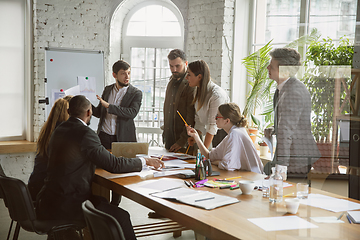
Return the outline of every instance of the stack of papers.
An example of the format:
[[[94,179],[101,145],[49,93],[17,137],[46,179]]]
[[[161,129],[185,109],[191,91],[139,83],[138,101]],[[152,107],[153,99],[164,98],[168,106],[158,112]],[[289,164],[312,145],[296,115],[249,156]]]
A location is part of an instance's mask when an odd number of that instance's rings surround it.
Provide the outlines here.
[[[348,215],[353,223],[360,223],[360,211],[348,211]]]
[[[255,218],[247,219],[251,222],[266,231],[278,231],[287,230],[300,229],[313,228],[317,228],[319,227],[297,216],[284,216],[282,217],[273,217],[259,218]]]

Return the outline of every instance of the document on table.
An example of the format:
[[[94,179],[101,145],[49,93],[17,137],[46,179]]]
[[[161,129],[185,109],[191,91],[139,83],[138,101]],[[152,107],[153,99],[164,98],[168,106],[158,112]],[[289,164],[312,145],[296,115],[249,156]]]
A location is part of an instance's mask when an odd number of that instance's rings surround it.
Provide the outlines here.
[[[146,168],[139,172],[122,173],[118,174],[113,174],[107,179],[112,179],[126,177],[136,176],[145,177],[151,175],[153,175],[156,171],[152,169],[148,168]]]
[[[348,211],[348,214],[353,223],[358,223],[359,225],[360,221],[360,211]]]
[[[302,229],[313,228],[317,228],[319,227],[297,216],[284,216],[282,217],[273,217],[259,218],[255,218],[247,219],[251,222],[266,231],[278,231],[287,230]]]
[[[195,190],[187,188],[179,187],[177,188],[168,189],[158,192],[149,193],[152,196],[172,200],[176,200],[183,203],[201,208],[208,210],[227,205],[239,202],[239,200],[235,198],[216,194],[211,192]]]
[[[346,200],[332,197],[320,194],[309,194],[307,199],[301,199],[299,203],[320,208],[331,211],[336,212],[348,211],[351,210],[360,209],[360,204]]]
[[[193,176],[195,175],[193,171],[192,170],[188,170],[184,169],[186,170],[179,170],[163,171],[155,171],[154,173],[154,177],[161,177],[175,175],[189,175]]]
[[[255,186],[257,186],[262,187],[263,185],[263,181],[267,182],[268,186],[269,184],[269,179],[264,179],[266,180],[261,179],[253,181],[255,182]],[[290,187],[292,186],[292,184],[285,182],[283,182],[283,188]]]

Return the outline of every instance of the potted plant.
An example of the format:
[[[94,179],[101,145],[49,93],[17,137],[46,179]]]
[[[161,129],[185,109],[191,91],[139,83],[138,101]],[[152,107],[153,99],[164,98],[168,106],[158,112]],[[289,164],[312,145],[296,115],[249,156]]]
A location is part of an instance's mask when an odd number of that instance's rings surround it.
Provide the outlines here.
[[[335,79],[330,73],[333,69],[329,67],[324,71],[325,68],[321,68],[321,66],[327,66],[352,65],[354,49],[348,38],[341,38],[337,47],[331,38],[324,39],[320,41],[313,41],[309,46],[307,50],[305,65],[309,66],[304,76],[304,83],[308,88],[311,95],[312,105],[312,132],[317,142],[322,143],[330,143],[332,138],[331,136],[333,123]],[[345,99],[345,90],[342,89],[340,97],[340,105]],[[347,106],[343,108],[341,114],[346,114],[349,110],[349,103],[347,102]],[[346,84],[349,85],[351,81],[351,77],[346,79]]]

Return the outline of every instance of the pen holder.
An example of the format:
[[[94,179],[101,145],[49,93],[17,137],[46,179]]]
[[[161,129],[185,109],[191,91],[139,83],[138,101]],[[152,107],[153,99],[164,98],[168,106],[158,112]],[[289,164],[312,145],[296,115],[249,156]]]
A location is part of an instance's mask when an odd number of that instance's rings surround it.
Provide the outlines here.
[[[195,180],[202,180],[206,179],[206,177],[205,168],[202,166],[196,166],[195,171]]]

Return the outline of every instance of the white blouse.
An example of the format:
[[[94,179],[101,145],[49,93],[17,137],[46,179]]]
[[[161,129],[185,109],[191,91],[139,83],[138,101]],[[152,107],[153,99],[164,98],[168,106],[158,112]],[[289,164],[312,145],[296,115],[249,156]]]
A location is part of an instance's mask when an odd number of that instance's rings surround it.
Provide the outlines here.
[[[195,118],[195,124],[194,128],[201,131],[204,136],[206,133],[210,133],[211,135],[215,135],[218,129],[216,123],[215,117],[218,111],[218,107],[222,104],[227,103],[230,101],[229,97],[226,92],[226,91],[216,84],[214,82],[210,81],[208,85],[208,92],[205,98],[204,104],[199,111],[196,111]],[[197,109],[198,101],[195,101],[195,109]]]
[[[236,127],[235,125],[231,128],[229,133],[217,147],[212,149],[209,154],[210,161],[215,161],[220,160],[218,167],[222,169],[230,171],[239,170],[244,170],[259,173],[263,173],[263,165],[255,147],[245,128],[241,127]]]

